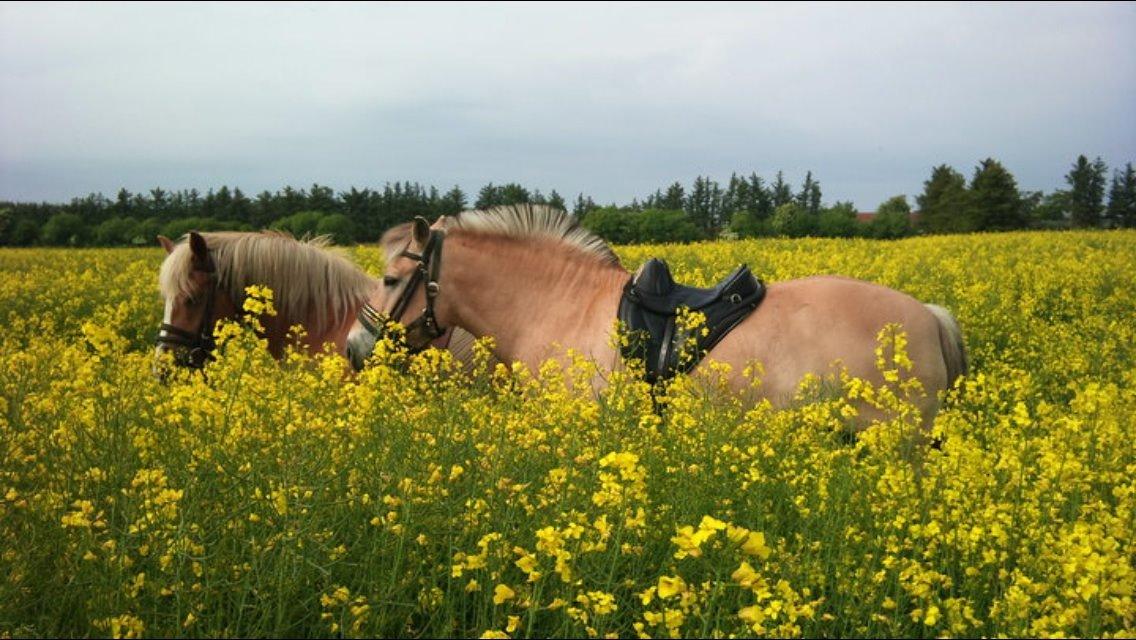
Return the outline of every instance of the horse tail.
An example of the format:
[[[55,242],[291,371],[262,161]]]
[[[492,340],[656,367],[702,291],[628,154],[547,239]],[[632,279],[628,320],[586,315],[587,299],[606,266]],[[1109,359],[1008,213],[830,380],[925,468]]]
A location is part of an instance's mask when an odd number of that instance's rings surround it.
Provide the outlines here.
[[[926,304],[927,309],[935,316],[938,323],[940,343],[944,360],[947,370],[947,383],[948,389],[961,376],[968,372],[968,361],[961,329],[955,317],[946,309],[938,305]]]

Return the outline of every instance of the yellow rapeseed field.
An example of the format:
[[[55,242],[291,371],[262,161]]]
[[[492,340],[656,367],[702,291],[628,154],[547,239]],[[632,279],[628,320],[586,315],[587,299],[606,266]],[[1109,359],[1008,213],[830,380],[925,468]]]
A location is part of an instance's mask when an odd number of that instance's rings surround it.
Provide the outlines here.
[[[1136,636],[1136,232],[1050,232],[916,238],[895,242],[856,240],[767,240],[618,248],[629,269],[652,255],[669,259],[679,280],[706,285],[744,261],[768,282],[821,273],[839,273],[885,284],[955,311],[964,330],[972,364],[934,423],[942,448],[912,447],[913,414],[895,391],[847,379],[835,393],[806,384],[798,407],[780,413],[716,392],[711,381],[680,380],[657,400],[632,372],[616,373],[598,396],[552,364],[533,374],[501,368],[463,376],[443,352],[414,357],[388,349],[367,372],[349,379],[339,357],[271,359],[248,327],[228,326],[207,380],[191,374],[163,385],[152,376],[152,339],[162,312],[156,284],[162,250],[3,250],[0,260],[0,636],[701,636]],[[842,408],[864,396],[893,410],[894,419],[849,438]],[[356,258],[377,271],[378,250],[360,247]],[[881,360],[895,375],[902,386],[902,358]]]

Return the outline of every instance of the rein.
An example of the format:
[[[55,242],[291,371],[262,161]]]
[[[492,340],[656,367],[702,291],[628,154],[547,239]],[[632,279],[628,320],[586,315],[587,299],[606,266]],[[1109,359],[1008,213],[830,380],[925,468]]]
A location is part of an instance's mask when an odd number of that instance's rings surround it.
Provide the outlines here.
[[[435,301],[440,291],[439,280],[441,261],[441,253],[445,232],[439,229],[430,231],[430,236],[421,255],[405,249],[397,255],[416,261],[417,265],[405,288],[389,314],[382,313],[366,302],[357,314],[358,321],[377,341],[385,337],[391,324],[398,321],[405,312],[420,283],[424,283],[426,302],[422,314],[405,327],[404,341],[412,353],[420,352],[434,341],[446,335],[447,330],[441,327],[435,315]]]

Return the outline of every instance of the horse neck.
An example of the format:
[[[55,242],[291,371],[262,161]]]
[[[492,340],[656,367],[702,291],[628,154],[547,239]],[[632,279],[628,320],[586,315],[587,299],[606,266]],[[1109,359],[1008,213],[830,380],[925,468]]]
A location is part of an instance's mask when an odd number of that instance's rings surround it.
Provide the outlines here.
[[[344,351],[347,336],[356,319],[359,310],[367,300],[366,295],[346,302],[343,306],[342,315],[337,317],[335,313],[335,300],[327,299],[316,302],[306,308],[297,310],[291,315],[287,315],[281,310],[277,309],[277,315],[261,317],[261,323],[264,328],[269,350],[277,358],[282,357],[285,349],[291,343],[290,336],[291,328],[296,325],[302,326],[305,333],[301,343],[311,352],[319,351],[326,342],[333,342],[340,353]],[[324,320],[322,325],[316,322],[322,311]],[[378,281],[373,281],[372,289],[378,288]],[[233,292],[229,292],[230,299],[235,299]]]
[[[446,237],[443,251],[437,314],[443,326],[456,325],[479,337],[489,335],[495,339],[497,356],[506,361],[521,360],[533,368],[549,355],[549,347],[553,342],[582,351],[588,356],[600,359],[609,358],[608,336],[615,320],[619,296],[628,276],[626,270],[553,240],[521,239],[455,232]]]

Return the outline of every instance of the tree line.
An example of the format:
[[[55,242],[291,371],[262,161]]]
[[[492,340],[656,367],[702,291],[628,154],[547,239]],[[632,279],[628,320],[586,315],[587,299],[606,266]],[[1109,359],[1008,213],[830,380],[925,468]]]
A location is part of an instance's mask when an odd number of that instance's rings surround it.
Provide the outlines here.
[[[976,166],[969,181],[950,165],[935,166],[916,199],[917,215],[904,194],[881,203],[868,223],[860,220],[855,204],[843,200],[823,205],[820,181],[810,171],[797,189],[784,180],[782,171],[770,182],[755,173],[733,174],[725,184],[699,175],[688,188],[678,181],[630,204],[601,206],[582,193],[569,205],[554,188],[546,194],[515,183],[483,186],[472,203],[473,209],[520,203],[541,203],[573,211],[582,224],[613,243],[686,242],[720,237],[803,236],[899,238],[917,233],[948,233],[1036,228],[1136,226],[1136,176],[1131,162],[1108,177],[1108,166],[1099,158],[1091,162],[1082,154],[1065,177],[1068,188],[1046,193],[1020,191],[1012,174],[998,161],[988,157]],[[289,187],[248,197],[239,189],[226,186],[202,194],[197,190],[167,191],[157,187],[144,194],[121,189],[113,200],[97,193],[62,204],[0,202],[0,246],[111,246],[150,245],[159,233],[175,239],[190,231],[279,229],[297,236],[328,234],[341,244],[375,241],[385,229],[418,216],[452,215],[470,207],[469,197],[457,185],[445,192],[413,182],[394,182],[382,188],[340,191],[314,183],[308,190]]]

